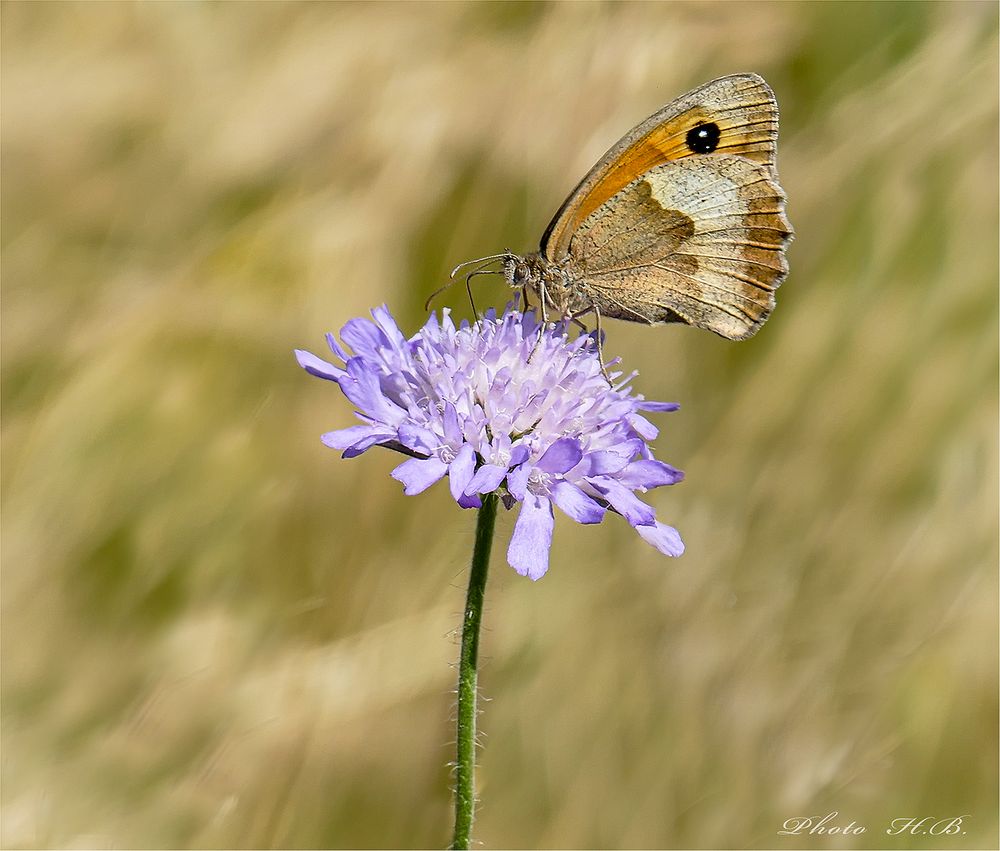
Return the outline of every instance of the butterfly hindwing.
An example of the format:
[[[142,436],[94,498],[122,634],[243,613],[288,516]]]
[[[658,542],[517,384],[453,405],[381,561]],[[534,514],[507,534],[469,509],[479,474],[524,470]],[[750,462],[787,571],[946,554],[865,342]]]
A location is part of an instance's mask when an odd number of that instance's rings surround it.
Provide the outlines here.
[[[603,316],[650,323],[680,321],[707,329],[733,340],[752,336],[774,307],[774,290],[788,272],[784,249],[792,233],[784,211],[784,195],[768,166],[736,155],[683,158],[653,168],[621,189],[586,219],[574,234],[569,257],[581,290]]]

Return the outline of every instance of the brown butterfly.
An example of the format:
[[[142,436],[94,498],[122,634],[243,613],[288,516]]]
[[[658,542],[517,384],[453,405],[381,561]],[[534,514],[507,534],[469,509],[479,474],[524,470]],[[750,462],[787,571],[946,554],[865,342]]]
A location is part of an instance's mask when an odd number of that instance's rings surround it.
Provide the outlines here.
[[[753,336],[775,306],[774,292],[788,273],[784,250],[794,234],[785,214],[785,196],[777,181],[775,163],[778,111],[774,93],[759,75],[747,73],[718,78],[671,102],[628,133],[606,153],[569,196],[543,234],[539,251],[521,257],[509,252],[481,260],[498,262],[509,285],[535,294],[546,317],[551,310],[563,318],[575,318],[593,311],[599,324],[601,316],[646,323],[681,322],[709,330],[732,340]]]

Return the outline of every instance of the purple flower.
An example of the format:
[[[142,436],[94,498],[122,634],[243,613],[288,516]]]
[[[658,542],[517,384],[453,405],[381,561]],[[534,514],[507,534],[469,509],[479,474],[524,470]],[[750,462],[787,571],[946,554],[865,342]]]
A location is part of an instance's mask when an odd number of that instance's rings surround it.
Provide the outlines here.
[[[311,374],[336,382],[355,407],[362,424],[324,434],[323,443],[351,458],[378,444],[412,456],[393,471],[407,495],[416,495],[447,475],[452,496],[464,508],[479,507],[481,495],[497,491],[507,508],[522,503],[508,550],[508,561],[517,572],[536,580],[547,571],[553,528],[553,503],[579,524],[599,523],[609,509],[622,515],[642,538],[666,555],[680,556],[685,548],[676,529],[656,521],[654,510],[635,495],[649,489],[682,481],[684,473],[654,458],[648,444],[659,432],[641,413],[671,411],[679,405],[646,401],[627,386],[634,374],[611,387],[604,376],[592,336],[568,337],[564,325],[542,327],[532,314],[509,310],[499,317],[491,310],[477,323],[455,326],[445,309],[440,322],[433,313],[420,332],[405,339],[385,305],[372,311],[373,321],[353,318],[339,333],[352,354],[329,333],[326,340],[342,367],[296,349],[297,362]],[[610,373],[614,383],[622,374]]]

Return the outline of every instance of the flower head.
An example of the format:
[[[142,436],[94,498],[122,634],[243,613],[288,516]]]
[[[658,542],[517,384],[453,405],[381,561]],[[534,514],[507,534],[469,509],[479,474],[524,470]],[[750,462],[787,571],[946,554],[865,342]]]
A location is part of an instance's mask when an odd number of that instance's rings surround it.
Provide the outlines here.
[[[479,507],[482,494],[498,492],[507,508],[522,504],[508,550],[508,562],[521,574],[537,579],[546,573],[554,523],[553,504],[580,524],[599,523],[609,509],[621,514],[644,539],[666,555],[679,556],[685,548],[676,530],[656,521],[654,510],[635,495],[649,489],[681,481],[684,473],[654,458],[648,444],[659,432],[641,412],[673,411],[677,404],[646,401],[628,386],[631,377],[613,386],[605,378],[592,336],[568,337],[564,324],[543,326],[531,313],[488,311],[480,321],[455,325],[445,310],[440,323],[434,313],[416,335],[406,339],[385,306],[372,310],[373,321],[353,318],[339,333],[350,352],[329,333],[326,341],[342,367],[297,349],[297,362],[311,374],[337,383],[354,406],[363,424],[325,434],[322,442],[351,458],[378,444],[412,456],[392,472],[408,496],[419,493],[447,475],[452,496],[464,508]]]

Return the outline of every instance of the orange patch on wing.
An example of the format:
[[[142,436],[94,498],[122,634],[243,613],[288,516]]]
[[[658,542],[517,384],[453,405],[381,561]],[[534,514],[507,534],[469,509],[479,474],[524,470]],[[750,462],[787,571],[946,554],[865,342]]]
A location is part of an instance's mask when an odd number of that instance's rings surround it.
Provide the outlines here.
[[[572,217],[563,228],[564,232],[573,233],[585,219],[632,181],[658,166],[670,161],[696,155],[686,144],[687,131],[701,123],[715,122],[722,132],[716,150],[722,153],[743,156],[753,161],[770,164],[770,154],[778,122],[766,112],[758,124],[748,124],[746,120],[726,120],[714,113],[698,110],[691,110],[660,125],[625,151],[605,175],[580,202]]]
[[[570,232],[575,231],[579,224],[598,208],[633,180],[645,174],[653,168],[666,162],[690,154],[684,139],[687,129],[708,119],[697,112],[693,111],[658,127],[627,149],[603,177],[581,201],[567,227]]]

